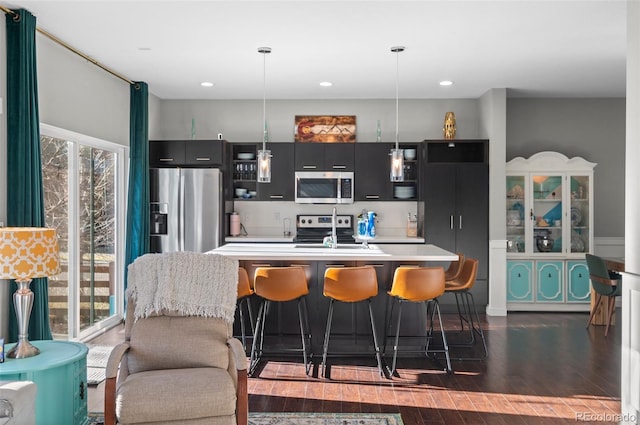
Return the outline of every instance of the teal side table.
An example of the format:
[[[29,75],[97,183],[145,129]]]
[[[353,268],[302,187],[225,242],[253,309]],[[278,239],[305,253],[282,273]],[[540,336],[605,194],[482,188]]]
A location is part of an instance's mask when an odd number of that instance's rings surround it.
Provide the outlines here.
[[[37,356],[21,359],[14,359],[6,358],[4,363],[0,363],[0,380],[34,381],[37,386],[36,401],[36,425],[60,424],[79,425],[88,425],[87,412],[87,374],[86,363],[88,348],[82,343],[66,341],[30,341],[42,352]],[[5,352],[9,350],[14,344],[7,344]]]

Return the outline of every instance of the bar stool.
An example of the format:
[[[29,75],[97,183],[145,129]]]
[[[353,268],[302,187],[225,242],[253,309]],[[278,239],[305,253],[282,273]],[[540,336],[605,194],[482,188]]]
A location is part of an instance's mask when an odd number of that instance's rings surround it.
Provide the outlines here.
[[[398,302],[398,309],[392,366],[390,371],[391,375],[397,375],[396,367],[403,302],[423,303],[426,307],[429,323],[424,352],[427,356],[431,353],[445,352],[446,366],[445,371],[451,375],[452,370],[449,352],[449,347],[443,325],[437,298],[443,294],[445,289],[445,273],[443,267],[399,267],[395,270],[391,290],[387,292],[392,298],[392,308],[387,329],[392,323],[394,301]],[[437,313],[443,345],[442,349],[429,349],[433,331],[433,321],[435,313]]]
[[[451,293],[455,295],[458,308],[458,312],[461,322],[461,332],[465,330],[463,323],[466,322],[469,328],[470,333],[470,337],[468,341],[464,343],[450,343],[451,347],[461,346],[466,347],[472,347],[475,343],[475,334],[479,335],[483,344],[484,356],[486,359],[488,352],[484,335],[475,304],[473,296],[471,292],[476,280],[479,260],[471,258],[465,258],[461,271],[458,277],[445,283],[445,293]],[[460,297],[462,303],[463,311],[460,310],[460,305],[457,298]]]
[[[259,267],[255,270],[254,289],[256,295],[262,298],[257,320],[250,358],[249,375],[253,375],[263,354],[265,324],[268,311],[272,303],[276,303],[292,301],[297,301],[297,305],[302,349],[294,349],[294,351],[302,351],[306,374],[310,371],[311,364],[309,360],[311,345],[311,335],[309,329],[306,304],[306,296],[309,292],[305,271],[302,267],[290,266],[292,267]],[[280,350],[277,354],[284,354]]]
[[[459,276],[462,270],[462,266],[464,262],[465,257],[463,253],[456,253],[458,257],[458,261],[452,261],[449,266],[445,272],[445,282],[454,280]]]
[[[448,285],[454,284],[453,281],[458,278],[462,270],[462,266],[464,263],[464,259],[465,257],[463,253],[457,253],[458,257],[458,261],[452,261],[449,265],[448,269],[445,272],[445,290]],[[462,317],[460,314],[460,306],[458,297],[456,296],[455,298],[458,314],[459,312],[461,330],[464,328]]]
[[[241,340],[245,351],[247,350],[246,341],[246,329],[242,305],[245,304],[248,312],[252,335],[255,335],[255,327],[250,300],[251,295],[255,293],[251,286],[247,271],[244,267],[239,267],[238,271],[237,306],[237,310],[239,315],[241,332]]]
[[[322,369],[321,374],[325,377],[325,367],[326,367],[334,305],[336,301],[347,303],[354,303],[367,301],[377,364],[380,375],[384,375],[382,364],[382,359],[378,342],[373,311],[370,300],[378,294],[378,285],[376,272],[374,266],[363,266],[361,267],[328,267],[325,272],[324,278],[323,295],[330,300],[323,346],[323,350]]]

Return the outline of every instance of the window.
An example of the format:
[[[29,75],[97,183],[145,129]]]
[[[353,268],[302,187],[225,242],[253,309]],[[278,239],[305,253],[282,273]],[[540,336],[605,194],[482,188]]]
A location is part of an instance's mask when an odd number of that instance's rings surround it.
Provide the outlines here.
[[[125,223],[124,208],[126,147],[42,124],[41,129],[41,150],[46,226],[57,229],[60,246],[61,274],[49,280],[49,295],[50,325],[55,338],[81,339],[120,320],[122,313],[123,252]]]

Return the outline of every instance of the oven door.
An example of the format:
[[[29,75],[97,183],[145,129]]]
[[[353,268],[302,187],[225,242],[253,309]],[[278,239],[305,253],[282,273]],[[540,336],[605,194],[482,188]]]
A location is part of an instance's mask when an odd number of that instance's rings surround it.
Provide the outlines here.
[[[343,173],[333,172],[295,172],[295,203],[339,204],[353,203],[352,190],[347,191],[350,193],[343,193],[344,179]],[[351,183],[349,182],[348,188],[351,189]]]

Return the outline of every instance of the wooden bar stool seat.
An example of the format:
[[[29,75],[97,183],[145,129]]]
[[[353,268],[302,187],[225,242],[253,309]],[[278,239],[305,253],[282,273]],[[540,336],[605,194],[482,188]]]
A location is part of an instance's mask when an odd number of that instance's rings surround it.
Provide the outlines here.
[[[302,352],[306,373],[309,373],[311,364],[310,360],[311,352],[311,334],[309,330],[309,323],[307,314],[306,297],[309,293],[308,285],[305,272],[302,267],[290,266],[292,267],[258,267],[255,271],[254,288],[255,294],[262,299],[258,315],[255,333],[252,346],[249,371],[252,377],[264,353],[264,334],[265,324],[271,303],[297,301],[298,317],[302,349],[282,350],[272,351],[272,353],[283,355],[288,351]]]
[[[389,322],[385,327],[389,328],[393,319],[393,306],[397,300],[398,309],[393,357],[390,374],[397,376],[396,368],[402,315],[402,307],[404,302],[423,303],[426,307],[428,323],[425,347],[420,352],[424,352],[427,356],[431,353],[444,352],[446,360],[445,371],[450,375],[452,371],[447,340],[443,326],[438,301],[438,297],[445,293],[445,273],[443,267],[398,267],[394,273],[391,290],[387,292],[392,298],[392,307]],[[443,344],[442,349],[430,349],[430,343],[433,337],[433,322],[435,314],[437,314]],[[385,352],[386,350],[386,334],[385,336]]]
[[[330,267],[325,270],[324,280],[323,295],[330,300],[323,346],[323,350],[322,369],[321,374],[326,377],[325,372],[326,367],[334,306],[335,301],[347,303],[367,302],[377,365],[380,374],[384,376],[381,354],[378,342],[373,311],[371,303],[371,299],[378,294],[378,284],[376,272],[374,266],[363,266],[361,267]]]

